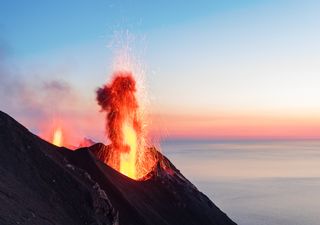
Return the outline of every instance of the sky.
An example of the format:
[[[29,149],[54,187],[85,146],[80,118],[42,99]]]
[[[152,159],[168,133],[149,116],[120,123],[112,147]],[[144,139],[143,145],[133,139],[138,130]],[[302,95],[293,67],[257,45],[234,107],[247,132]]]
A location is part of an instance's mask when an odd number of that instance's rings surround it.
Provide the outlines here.
[[[148,115],[148,125],[151,136],[163,139],[177,138],[200,139],[316,139],[320,138],[320,32],[320,3],[316,1],[286,1],[282,0],[264,1],[251,0],[243,1],[121,1],[100,0],[94,1],[72,1],[0,0],[0,93],[1,97],[0,110],[8,113],[37,134],[44,135],[57,124],[62,124],[72,140],[84,136],[100,141],[104,140],[104,118],[95,100],[95,90],[109,81],[117,61],[117,55],[124,46],[137,68],[136,72],[143,75],[144,85],[139,87],[148,98],[144,103]]]

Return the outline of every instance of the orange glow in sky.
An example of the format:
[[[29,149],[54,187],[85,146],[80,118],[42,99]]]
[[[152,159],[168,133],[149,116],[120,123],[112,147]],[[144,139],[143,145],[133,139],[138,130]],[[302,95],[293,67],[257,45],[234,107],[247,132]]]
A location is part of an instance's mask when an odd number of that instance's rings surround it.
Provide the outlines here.
[[[200,139],[204,138],[223,139],[316,139],[320,138],[320,117],[283,116],[265,115],[236,115],[235,113],[232,115],[214,115],[210,116],[196,115],[157,115],[153,117],[154,122],[152,131],[154,135],[161,134],[166,138],[191,138]]]

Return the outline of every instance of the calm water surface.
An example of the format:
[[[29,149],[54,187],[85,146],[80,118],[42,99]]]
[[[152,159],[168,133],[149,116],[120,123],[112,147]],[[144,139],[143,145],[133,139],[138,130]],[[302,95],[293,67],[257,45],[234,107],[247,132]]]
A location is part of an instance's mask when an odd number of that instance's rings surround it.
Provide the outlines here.
[[[320,225],[320,141],[230,141],[226,142],[210,141],[170,141],[162,143],[162,150],[185,176],[190,180],[236,222],[240,225]]]

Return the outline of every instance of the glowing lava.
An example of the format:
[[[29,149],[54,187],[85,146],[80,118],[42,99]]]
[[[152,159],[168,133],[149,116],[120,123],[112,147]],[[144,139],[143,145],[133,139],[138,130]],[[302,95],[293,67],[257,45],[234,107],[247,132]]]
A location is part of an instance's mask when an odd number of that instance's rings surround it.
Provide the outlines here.
[[[122,132],[124,137],[124,144],[128,145],[130,149],[128,153],[124,152],[120,154],[120,172],[132,178],[137,178],[136,173],[136,168],[137,148],[137,136],[135,130],[130,126],[126,123],[124,123],[122,128]]]
[[[59,128],[58,128],[54,130],[52,141],[53,144],[60,147],[63,145],[63,139],[62,130]]]
[[[103,86],[97,90],[97,100],[103,111],[107,111],[107,126],[108,136],[112,143],[112,152],[110,157],[106,160],[108,165],[125,175],[133,179],[139,179],[146,175],[151,170],[155,163],[154,159],[148,156],[142,128],[142,123],[143,119],[139,111],[138,103],[135,96],[136,90],[136,83],[131,72],[125,71],[120,71],[113,74],[113,79],[111,83]]]

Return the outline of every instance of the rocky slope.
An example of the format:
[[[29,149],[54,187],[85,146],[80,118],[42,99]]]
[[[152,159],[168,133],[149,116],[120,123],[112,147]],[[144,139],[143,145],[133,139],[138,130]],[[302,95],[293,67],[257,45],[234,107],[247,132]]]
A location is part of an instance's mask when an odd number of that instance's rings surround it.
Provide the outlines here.
[[[130,179],[114,170],[99,160],[102,154],[108,154],[109,147],[98,143],[88,148],[82,148],[75,151],[56,147],[34,135],[13,119],[4,113],[0,112],[0,224],[7,225],[16,224],[49,225],[80,225],[84,224],[93,225],[183,225],[236,225],[230,219],[180,173],[170,162],[167,158],[161,155],[163,159],[148,176],[146,181],[137,181]]]

